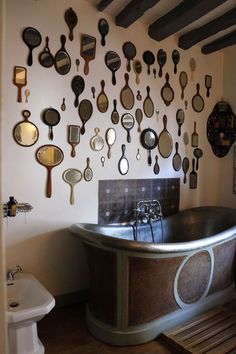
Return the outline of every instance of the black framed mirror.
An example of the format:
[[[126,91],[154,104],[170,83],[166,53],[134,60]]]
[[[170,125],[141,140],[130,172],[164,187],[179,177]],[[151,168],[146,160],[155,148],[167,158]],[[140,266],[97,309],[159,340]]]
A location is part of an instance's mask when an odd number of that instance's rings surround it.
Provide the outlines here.
[[[188,81],[188,77],[186,72],[185,71],[181,71],[180,75],[179,76],[179,81],[181,89],[181,98],[183,101],[184,97],[184,91],[187,85]]]
[[[163,100],[167,107],[168,106],[169,106],[173,100],[174,98],[174,92],[172,88],[169,83],[169,75],[167,72],[165,78],[166,78],[166,82],[162,88],[161,91],[161,96]]]
[[[42,114],[42,119],[45,124],[49,126],[49,140],[53,140],[54,136],[53,135],[53,127],[54,127],[59,124],[60,120],[60,113],[54,108],[48,108],[44,110]]]
[[[72,41],[74,37],[73,36],[73,30],[76,26],[78,22],[78,18],[77,15],[74,10],[70,7],[67,11],[66,9],[65,16],[64,14],[65,21],[69,29],[69,40]]]
[[[116,71],[120,68],[121,64],[121,60],[119,55],[116,52],[112,51],[108,51],[105,56],[105,62],[107,67],[111,70],[112,74],[112,84],[115,85],[116,85],[116,79],[115,75]]]
[[[105,18],[101,18],[98,23],[98,28],[99,32],[101,35],[101,45],[104,46],[105,46],[106,42],[105,38],[109,32],[109,25],[106,19]]]
[[[164,65],[165,65],[167,60],[167,56],[166,52],[162,49],[160,49],[159,51],[158,49],[157,57],[157,61],[159,65],[159,77],[162,77],[163,70],[162,69]]]
[[[27,64],[28,66],[32,66],[33,62],[33,57],[32,53],[33,49],[37,47],[41,44],[41,40],[42,40],[40,32],[36,29],[32,27],[27,27],[23,30],[22,37],[22,38],[29,50],[29,52],[27,60]]]
[[[69,55],[65,48],[66,39],[65,35],[61,35],[60,39],[61,41],[61,47],[57,52],[55,55],[55,61],[54,63],[56,71],[61,75],[65,75],[70,71],[71,67],[71,60]]]
[[[74,106],[77,107],[78,107],[79,103],[79,97],[84,90],[85,86],[85,83],[83,77],[79,75],[75,75],[77,76],[74,76],[71,82],[71,87],[75,95]]]
[[[158,144],[158,138],[157,134],[154,130],[150,128],[146,128],[141,132],[140,137],[141,144],[148,152],[148,156],[147,161],[149,166],[153,165],[152,164],[151,150],[153,150]]]
[[[127,132],[127,142],[129,143],[131,142],[131,138],[130,131],[134,126],[135,121],[133,116],[131,114],[127,113],[123,114],[121,119],[121,123],[123,127]]]
[[[123,44],[122,48],[124,55],[127,60],[127,65],[126,67],[128,72],[132,71],[131,70],[131,68],[130,61],[133,60],[136,55],[136,48],[134,44],[132,42],[128,41]]]
[[[181,127],[184,122],[185,118],[185,114],[183,110],[182,109],[178,109],[176,113],[176,119],[178,126],[178,136],[181,136]]]
[[[86,34],[83,34],[81,37],[81,43],[80,54],[82,58],[83,58],[85,62],[84,69],[84,74],[87,75],[89,74],[89,62],[93,60],[94,60],[96,52],[96,38]]]
[[[48,68],[52,67],[54,64],[54,57],[51,53],[49,47],[49,39],[48,35],[45,39],[46,44],[43,50],[39,55],[39,59],[38,57],[39,62],[43,67]]]
[[[195,95],[193,96],[192,101],[192,108],[193,108],[195,112],[199,113],[203,111],[204,107],[204,102],[203,98],[200,94],[200,85],[201,84],[197,83],[196,88],[197,91]]]

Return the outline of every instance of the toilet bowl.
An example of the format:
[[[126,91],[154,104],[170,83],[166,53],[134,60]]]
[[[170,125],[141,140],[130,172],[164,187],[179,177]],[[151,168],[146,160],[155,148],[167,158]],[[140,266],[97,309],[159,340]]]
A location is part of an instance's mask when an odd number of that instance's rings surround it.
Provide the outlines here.
[[[7,298],[8,304],[7,313],[8,329],[9,351],[10,354],[42,354],[45,352],[44,347],[38,337],[37,330],[37,322],[43,318],[47,314],[48,314],[55,305],[55,300],[53,297],[45,288],[33,275],[24,273],[18,273],[13,280],[7,281]]]

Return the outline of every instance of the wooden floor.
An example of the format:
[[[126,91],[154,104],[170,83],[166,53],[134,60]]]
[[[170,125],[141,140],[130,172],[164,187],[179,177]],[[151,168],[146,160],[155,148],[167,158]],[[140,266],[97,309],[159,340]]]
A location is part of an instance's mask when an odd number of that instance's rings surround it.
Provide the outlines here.
[[[116,347],[105,344],[95,339],[88,331],[85,324],[85,304],[74,306],[54,309],[38,323],[38,334],[45,347],[45,354],[109,354],[113,353],[118,354],[176,354],[177,350],[167,344],[160,338],[148,343],[142,345],[123,347]],[[236,300],[225,306],[232,312],[236,312]]]
[[[142,345],[122,347],[111,346],[103,343],[95,339],[87,330],[85,324],[85,305],[76,305],[76,306],[54,309],[38,323],[38,334],[40,339],[45,347],[45,354],[114,354],[172,354],[176,353],[176,350],[172,350],[169,346],[160,339]]]

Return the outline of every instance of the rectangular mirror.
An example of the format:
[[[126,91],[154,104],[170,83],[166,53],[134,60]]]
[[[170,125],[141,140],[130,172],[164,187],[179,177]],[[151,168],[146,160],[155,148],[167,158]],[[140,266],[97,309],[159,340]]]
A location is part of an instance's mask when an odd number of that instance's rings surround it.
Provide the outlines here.
[[[27,82],[27,70],[25,67],[15,66],[14,68],[14,72],[13,83],[17,86],[18,90],[17,98],[17,102],[22,102],[22,87],[26,86]]]
[[[81,49],[80,51],[81,55],[85,61],[84,72],[85,75],[88,75],[89,71],[89,61],[93,60],[95,58],[96,46],[96,38],[85,34],[81,36]]]

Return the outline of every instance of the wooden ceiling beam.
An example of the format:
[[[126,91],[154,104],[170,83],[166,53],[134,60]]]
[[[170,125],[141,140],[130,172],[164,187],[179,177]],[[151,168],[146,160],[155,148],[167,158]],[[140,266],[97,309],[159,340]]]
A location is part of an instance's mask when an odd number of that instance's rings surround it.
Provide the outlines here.
[[[236,7],[235,7],[223,15],[202,26],[187,33],[179,37],[178,46],[183,49],[187,49],[191,47],[197,43],[219,32],[236,24]]]
[[[116,17],[116,25],[126,28],[128,27],[142,16],[148,9],[152,8],[155,4],[159,2],[161,0],[131,0],[127,5]]]
[[[102,0],[98,3],[97,7],[98,11],[102,11],[107,7],[114,1],[112,0]]]
[[[201,48],[201,52],[204,54],[209,54],[222,49],[230,46],[236,44],[236,30],[232,32],[210,43],[206,45]]]
[[[160,41],[166,38],[175,33],[186,26],[190,24],[214,9],[228,0],[185,0],[176,7],[165,15],[158,19],[153,23],[149,27],[148,33],[150,37],[158,41]]]

